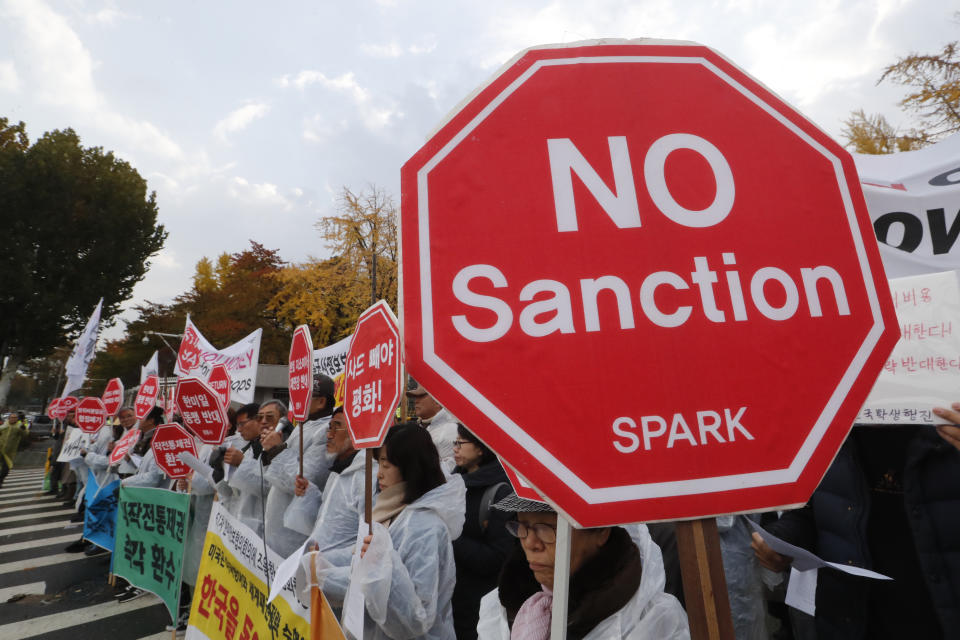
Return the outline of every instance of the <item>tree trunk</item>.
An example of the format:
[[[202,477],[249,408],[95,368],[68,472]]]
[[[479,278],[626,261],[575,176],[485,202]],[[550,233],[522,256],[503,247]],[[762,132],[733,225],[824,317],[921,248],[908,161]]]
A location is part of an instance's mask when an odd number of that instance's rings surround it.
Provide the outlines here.
[[[5,407],[12,382],[17,372],[17,370],[21,362],[20,358],[11,354],[7,359],[6,365],[0,375],[0,407]]]

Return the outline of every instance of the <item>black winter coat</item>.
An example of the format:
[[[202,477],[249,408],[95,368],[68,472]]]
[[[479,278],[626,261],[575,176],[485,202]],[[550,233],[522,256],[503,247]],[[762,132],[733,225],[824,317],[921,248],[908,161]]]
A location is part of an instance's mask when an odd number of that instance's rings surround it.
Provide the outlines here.
[[[476,639],[480,599],[495,588],[501,569],[517,540],[506,530],[505,524],[513,515],[490,508],[486,525],[480,522],[479,515],[482,498],[487,488],[500,483],[505,483],[495,492],[492,505],[512,492],[506,475],[498,460],[480,467],[474,472],[462,475],[466,489],[466,516],[462,534],[453,544],[456,567],[456,584],[451,603],[457,640]]]
[[[917,427],[907,446],[903,483],[905,510],[915,549],[903,549],[918,562],[944,638],[960,638],[960,452],[941,439],[931,427]],[[781,519],[768,527],[772,534],[812,551],[825,560],[874,569],[867,534],[871,497],[856,438],[849,436],[808,505],[802,509],[785,513]],[[824,568],[819,571],[816,598],[816,618],[818,639],[858,640],[865,637],[867,626],[867,604],[872,581]]]

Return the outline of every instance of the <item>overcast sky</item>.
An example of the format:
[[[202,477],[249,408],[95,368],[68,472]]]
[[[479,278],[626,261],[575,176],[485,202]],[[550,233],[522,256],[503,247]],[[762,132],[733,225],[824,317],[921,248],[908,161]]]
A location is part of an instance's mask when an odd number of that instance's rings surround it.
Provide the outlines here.
[[[157,193],[161,221],[170,235],[133,299],[165,302],[187,289],[198,258],[242,250],[252,237],[293,262],[327,254],[312,224],[334,210],[336,193],[345,185],[357,190],[374,183],[399,198],[399,168],[438,123],[465,96],[520,50],[533,45],[608,37],[688,39],[715,48],[793,104],[838,140],[844,119],[856,108],[885,113],[894,123],[905,123],[895,104],[904,92],[896,86],[875,85],[883,67],[908,52],[932,52],[960,36],[955,3],[945,0],[702,0],[438,1],[270,2],[147,2],[0,0],[0,116],[26,121],[31,140],[51,129],[73,127],[87,146],[102,146],[132,163]],[[106,335],[122,334],[123,322]]]

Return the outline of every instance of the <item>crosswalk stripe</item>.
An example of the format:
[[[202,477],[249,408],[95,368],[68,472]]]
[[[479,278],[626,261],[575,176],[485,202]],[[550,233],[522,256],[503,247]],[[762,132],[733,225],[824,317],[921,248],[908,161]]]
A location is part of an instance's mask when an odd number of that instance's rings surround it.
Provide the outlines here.
[[[5,511],[7,507],[10,507],[29,504],[40,505],[52,505],[63,501],[53,496],[46,496],[42,498],[34,498],[26,499],[22,496],[15,498],[0,499],[0,512]]]
[[[46,566],[58,565],[63,563],[90,559],[82,553],[62,553],[58,554],[0,564],[0,575],[23,570],[34,569]],[[1,632],[0,637],[4,637]]]
[[[58,521],[29,525],[0,530],[0,539],[6,536],[24,533],[30,533],[49,530],[59,530],[74,529],[82,526],[82,523],[70,523],[63,520]]]
[[[63,508],[59,509],[37,514],[20,515],[0,518],[0,524],[17,522],[27,520],[57,516],[65,516],[74,514],[77,510],[70,508]],[[4,530],[0,530],[0,534],[2,534]]]
[[[34,487],[41,488],[40,484],[37,480],[27,479],[28,480],[5,481],[2,487],[3,490],[20,489],[28,489]]]
[[[34,548],[44,546],[59,544],[65,544],[78,540],[78,535],[75,531],[74,533],[51,538],[45,538],[3,545],[0,545],[0,554]]]
[[[36,501],[30,501],[32,502],[23,503],[16,505],[0,505],[0,514],[8,514],[13,512],[24,511],[35,509],[40,509],[46,507],[56,506],[57,503],[49,504],[39,503]]]
[[[72,610],[66,613],[51,614],[26,620],[0,625],[0,638],[17,638],[21,640],[52,632],[153,606],[161,602],[156,596],[149,594],[138,599],[125,603],[119,603],[112,601]]]
[[[0,603],[5,603],[10,597],[21,594],[32,595],[44,594],[46,589],[46,582],[40,582],[32,583],[3,588],[0,588]]]

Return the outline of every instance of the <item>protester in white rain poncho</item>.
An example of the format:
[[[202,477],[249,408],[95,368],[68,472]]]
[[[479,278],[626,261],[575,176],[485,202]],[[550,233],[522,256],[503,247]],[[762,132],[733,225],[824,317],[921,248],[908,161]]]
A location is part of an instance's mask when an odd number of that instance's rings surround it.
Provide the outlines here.
[[[454,441],[458,439],[457,428],[458,421],[452,414],[441,405],[421,386],[417,383],[415,387],[409,390],[406,395],[414,400],[414,410],[418,423],[428,431],[437,449],[444,473],[451,473],[455,465],[453,446]]]
[[[228,481],[236,469],[236,465],[231,465],[226,459],[231,456],[238,460],[243,460],[242,449],[249,443],[244,434],[251,438],[258,438],[260,431],[260,422],[258,418],[259,404],[255,403],[250,403],[237,410],[236,419],[236,432],[224,439],[223,443],[211,452],[208,462],[211,468],[216,493],[224,509],[236,517],[240,501],[240,494],[229,485]],[[194,484],[192,490],[200,496],[207,490],[205,483],[201,482],[199,486]],[[227,455],[232,450],[240,453]],[[194,475],[195,482],[198,475]]]
[[[328,431],[325,453],[334,458],[323,492],[319,514],[308,530],[309,538],[321,552],[325,561],[334,567],[349,567],[353,555],[359,524],[363,517],[364,507],[364,482],[365,454],[357,452],[352,445],[342,407],[337,407],[332,415]],[[336,607],[343,602],[347,584],[345,579],[328,579],[323,587],[326,597]],[[313,497],[319,505],[320,490],[308,477],[297,480],[297,493],[307,499]],[[377,466],[375,462],[373,473],[377,473]]]
[[[116,440],[116,431],[114,427],[105,427],[97,434],[106,439],[106,447],[91,447],[86,453],[84,457],[85,464],[93,471],[98,482],[101,486],[112,480],[115,469],[110,466],[109,459],[112,448],[111,444]],[[117,414],[117,419],[122,427],[124,432],[133,426],[136,422],[134,410],[130,407],[122,407]],[[104,436],[104,431],[108,432],[108,436]]]
[[[113,427],[105,424],[92,438],[89,446],[81,449],[82,464],[75,468],[78,477],[82,476],[86,480],[86,469],[92,470],[98,486],[104,486],[117,476],[109,470],[109,454],[113,440]]]
[[[643,526],[572,530],[567,635],[586,640],[605,640],[614,638],[630,640],[682,640],[690,638],[686,616],[677,599],[663,592],[665,578],[661,554]],[[520,538],[521,544],[507,562],[501,574],[498,589],[487,594],[481,602],[478,636],[481,640],[508,640],[512,637],[548,637],[550,626],[557,515],[546,503],[521,499],[514,494],[497,503],[493,508],[516,513],[518,519],[509,523],[508,529]]]
[[[163,411],[158,407],[154,407],[140,423],[141,435],[140,440],[125,457],[137,467],[137,473],[121,481],[124,487],[147,487],[158,488],[166,484],[168,480],[162,470],[156,462],[151,445],[156,428],[163,420]]]
[[[300,431],[303,430],[304,465],[308,456],[313,463],[313,474],[318,485],[326,481],[330,460],[324,451],[327,429],[334,404],[334,384],[332,379],[322,374],[315,374],[313,381],[313,389],[307,422],[295,427],[286,441],[275,431],[263,437],[264,456],[270,456],[270,464],[264,468],[264,478],[270,485],[265,507],[266,529],[265,538],[269,547],[280,556],[286,558],[300,547],[306,539],[306,534],[285,525],[285,515],[289,509],[307,511],[311,520],[316,517],[318,504],[313,501],[295,498],[295,484],[300,464]]]
[[[238,432],[243,440],[242,448],[231,446],[224,455],[224,461],[233,468],[232,474],[225,482],[232,491],[231,513],[262,538],[264,533],[264,522],[263,518],[264,500],[268,486],[264,478],[260,459],[262,451],[260,440],[262,420],[248,420],[241,426],[238,422]]]
[[[359,568],[361,578],[350,584],[350,588],[362,591],[365,610],[363,639],[404,638],[454,639],[451,601],[456,572],[451,542],[461,534],[464,518],[465,490],[461,476],[447,477],[441,469],[435,447],[427,432],[413,422],[390,428],[379,458],[378,483],[381,491],[374,508],[374,536],[365,538]],[[346,581],[350,568],[330,567],[319,555],[321,589],[330,580]],[[303,570],[310,567],[311,554],[307,554],[302,564]]]

